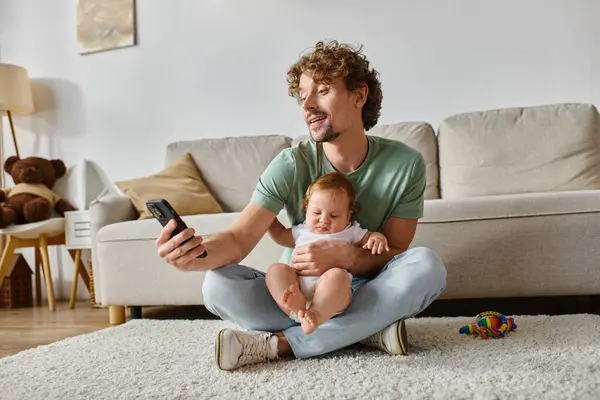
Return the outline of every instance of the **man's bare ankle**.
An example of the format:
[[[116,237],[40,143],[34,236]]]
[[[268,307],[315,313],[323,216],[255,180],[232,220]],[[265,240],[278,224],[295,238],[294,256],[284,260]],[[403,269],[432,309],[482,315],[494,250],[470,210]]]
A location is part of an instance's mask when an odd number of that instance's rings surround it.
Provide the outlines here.
[[[284,358],[289,356],[292,355],[292,351],[291,347],[284,334],[280,331],[274,333],[278,338],[277,351],[278,349],[278,355],[280,358]]]

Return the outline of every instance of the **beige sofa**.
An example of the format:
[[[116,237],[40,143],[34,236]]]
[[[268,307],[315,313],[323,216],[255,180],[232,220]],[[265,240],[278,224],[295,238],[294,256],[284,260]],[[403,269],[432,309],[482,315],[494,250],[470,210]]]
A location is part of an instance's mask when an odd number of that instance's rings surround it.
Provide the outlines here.
[[[435,250],[445,262],[448,272],[447,289],[441,297],[447,299],[600,294],[600,118],[595,107],[588,104],[558,104],[553,105],[474,112],[451,116],[441,123],[436,134],[431,125],[423,122],[377,126],[367,133],[401,141],[419,150],[427,162],[427,185],[424,217],[420,221],[412,246],[427,246]],[[204,272],[179,272],[158,257],[154,243],[161,226],[154,220],[136,220],[138,215],[127,197],[115,192],[105,192],[90,205],[94,246],[93,252],[96,302],[111,308],[111,323],[124,322],[124,307],[131,306],[139,315],[139,306],[160,305],[203,305],[202,289]],[[167,165],[186,152],[191,154],[204,180],[225,211],[220,214],[185,216],[184,220],[200,234],[207,235],[227,227],[247,203],[260,173],[277,153],[301,139],[275,135],[189,141],[169,144],[166,154]],[[243,263],[263,271],[280,256],[282,250],[266,235]],[[278,218],[287,225],[286,215],[283,211]]]

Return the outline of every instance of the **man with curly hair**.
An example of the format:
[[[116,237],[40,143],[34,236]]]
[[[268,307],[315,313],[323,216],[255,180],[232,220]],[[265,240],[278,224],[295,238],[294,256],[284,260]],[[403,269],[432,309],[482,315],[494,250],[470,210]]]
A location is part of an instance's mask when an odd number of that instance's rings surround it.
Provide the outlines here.
[[[260,177],[249,204],[229,228],[203,241],[191,228],[170,239],[174,224],[166,225],[156,242],[161,257],[180,270],[207,270],[203,286],[204,303],[209,311],[245,330],[222,329],[216,339],[216,360],[220,369],[231,370],[245,365],[288,357],[305,358],[321,355],[359,342],[395,355],[409,353],[404,319],[416,315],[427,307],[446,289],[446,270],[441,260],[432,250],[423,247],[409,248],[423,212],[423,197],[426,181],[424,160],[419,152],[400,142],[365,134],[376,124],[380,114],[382,93],[378,75],[362,53],[362,49],[332,41],[328,43],[319,42],[312,52],[301,57],[288,71],[289,94],[299,102],[311,137],[277,155]],[[284,206],[293,225],[304,220],[302,202],[306,189],[318,176],[334,171],[342,172],[356,188],[356,202],[360,208],[354,217],[366,230],[384,233],[391,251],[377,254],[345,242],[322,240],[297,249],[286,249],[280,261],[291,265],[300,275],[320,276],[330,268],[343,268],[354,276],[364,279],[346,311],[323,323],[313,334],[306,335],[298,323],[283,313],[271,296],[265,282],[265,273],[239,264],[252,250],[273,224]],[[206,250],[208,257],[196,258]]]

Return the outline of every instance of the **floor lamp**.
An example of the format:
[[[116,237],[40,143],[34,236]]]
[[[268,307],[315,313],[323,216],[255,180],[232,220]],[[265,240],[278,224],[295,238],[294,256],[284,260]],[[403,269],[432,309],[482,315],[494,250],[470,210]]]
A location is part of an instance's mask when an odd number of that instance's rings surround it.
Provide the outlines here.
[[[13,116],[30,114],[34,112],[34,107],[31,86],[27,70],[22,67],[14,65],[0,63],[0,116],[7,115],[14,145],[16,156],[20,158],[18,146],[16,138],[13,120]],[[3,164],[4,159],[0,160]]]
[[[0,187],[5,188],[5,179],[4,162],[5,158],[3,129],[2,128],[2,117],[7,114],[8,118],[15,150],[17,157],[20,157],[13,121],[13,115],[24,115],[33,113],[34,108],[30,81],[26,69],[15,65],[0,63]],[[0,235],[0,254],[4,249],[6,240],[5,235]],[[3,279],[0,276],[0,285]]]

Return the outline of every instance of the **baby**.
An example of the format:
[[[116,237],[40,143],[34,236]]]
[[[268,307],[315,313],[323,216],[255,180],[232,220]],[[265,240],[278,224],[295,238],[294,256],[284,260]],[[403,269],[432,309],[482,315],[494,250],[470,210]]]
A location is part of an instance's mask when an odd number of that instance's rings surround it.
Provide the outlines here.
[[[274,241],[280,245],[292,248],[305,245],[319,239],[338,240],[355,244],[359,243],[365,249],[371,250],[372,254],[380,254],[384,251],[389,251],[387,240],[383,234],[362,229],[358,223],[350,221],[352,214],[358,210],[354,202],[354,188],[342,173],[333,172],[322,176],[312,183],[307,190],[304,200],[305,222],[287,229],[276,219],[269,229],[269,234]],[[319,276],[299,276],[293,268],[283,263],[275,263],[270,266],[266,275],[266,284],[273,298],[282,310],[291,318],[300,323],[305,334],[310,334],[321,324],[346,309],[350,303],[352,295],[365,280],[355,278],[343,268],[331,268]]]

